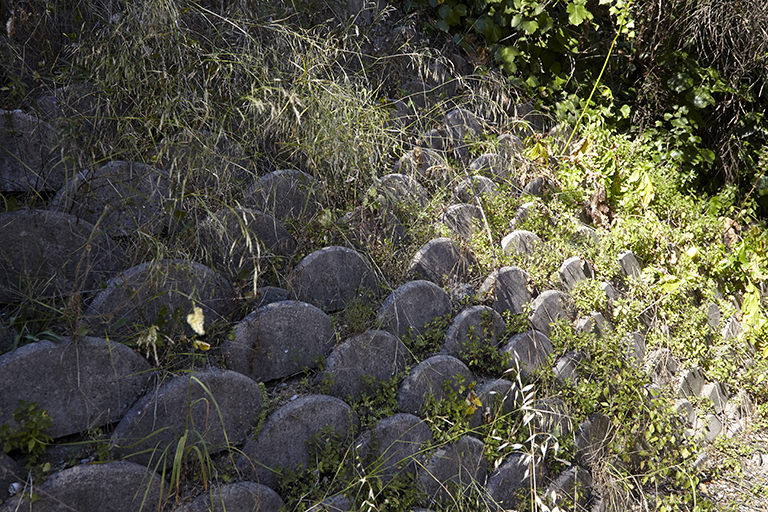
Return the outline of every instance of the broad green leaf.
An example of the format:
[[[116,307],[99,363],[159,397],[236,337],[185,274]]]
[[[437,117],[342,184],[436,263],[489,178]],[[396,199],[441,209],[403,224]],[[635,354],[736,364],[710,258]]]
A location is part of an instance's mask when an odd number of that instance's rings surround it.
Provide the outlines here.
[[[688,89],[693,85],[693,81],[691,77],[685,73],[681,72],[677,72],[672,75],[667,81],[667,86],[672,90],[678,93],[680,93]]]
[[[567,6],[567,11],[569,15],[569,22],[573,25],[577,26],[582,24],[585,20],[589,20],[593,19],[592,13],[588,11],[584,5],[579,3],[572,3]]]
[[[708,91],[702,88],[703,89],[698,89],[694,95],[693,101],[694,105],[698,108],[705,108],[715,103],[715,101]]]

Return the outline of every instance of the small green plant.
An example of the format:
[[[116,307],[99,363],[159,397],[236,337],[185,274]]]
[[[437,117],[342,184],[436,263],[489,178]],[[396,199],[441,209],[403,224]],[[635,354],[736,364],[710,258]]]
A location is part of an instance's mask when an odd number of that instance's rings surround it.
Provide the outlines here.
[[[45,410],[41,410],[35,402],[27,402],[19,399],[18,405],[12,416],[19,426],[14,428],[6,424],[0,427],[0,440],[6,453],[18,449],[27,457],[27,467],[31,468],[38,464],[45,452],[46,447],[54,440],[44,431],[52,425],[52,420]],[[42,470],[47,471],[51,467],[47,463]]]
[[[408,333],[402,336],[402,340],[414,360],[420,361],[434,354],[441,348],[445,334],[451,321],[451,316],[449,314],[444,316],[435,318],[426,324],[422,329],[422,334],[416,334],[410,327]]]

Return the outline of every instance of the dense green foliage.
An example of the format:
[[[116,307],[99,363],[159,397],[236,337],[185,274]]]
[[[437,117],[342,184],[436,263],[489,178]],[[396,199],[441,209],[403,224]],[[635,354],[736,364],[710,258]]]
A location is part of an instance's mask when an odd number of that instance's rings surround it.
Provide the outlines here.
[[[759,0],[744,2],[732,0],[675,0],[668,2],[644,0],[417,0],[408,5],[433,8],[437,28],[451,33],[468,52],[484,52],[484,46],[514,82],[572,123],[587,104],[607,106],[607,120],[620,131],[653,135],[658,161],[673,162],[679,170],[678,183],[714,193],[726,183],[737,183],[741,198],[756,199],[762,215],[768,214],[768,179],[765,175],[764,148],[768,134],[768,51],[768,7]]]

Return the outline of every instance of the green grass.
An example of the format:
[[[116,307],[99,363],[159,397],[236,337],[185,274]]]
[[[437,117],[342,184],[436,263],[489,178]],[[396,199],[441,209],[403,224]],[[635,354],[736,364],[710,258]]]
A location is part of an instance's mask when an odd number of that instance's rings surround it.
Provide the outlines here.
[[[368,29],[343,22],[321,23],[336,7],[275,2],[212,7],[186,0],[154,0],[126,7],[120,15],[94,7],[78,26],[59,3],[55,14],[46,18],[40,4],[33,3],[34,11],[50,34],[59,22],[73,38],[59,53],[33,37],[34,55],[45,55],[49,64],[32,77],[18,40],[2,41],[7,61],[0,101],[2,108],[31,108],[37,93],[86,81],[94,92],[95,117],[68,116],[61,124],[69,150],[82,169],[119,159],[164,165],[173,181],[172,228],[156,236],[141,232],[117,240],[131,264],[174,257],[211,265],[211,256],[198,237],[196,226],[216,210],[246,207],[246,190],[256,177],[279,168],[297,168],[314,176],[322,207],[315,217],[285,223],[299,247],[290,258],[252,248],[254,271],[234,277],[241,315],[253,308],[256,288],[266,285],[284,286],[291,269],[306,255],[327,245],[346,245],[350,238],[335,220],[360,206],[374,211],[382,206],[369,193],[376,177],[389,173],[422,130],[432,128],[454,105],[484,104],[497,112],[520,94],[492,71],[467,77],[464,92],[450,101],[440,97],[413,127],[397,125],[389,99],[402,94],[400,87],[446,59],[418,42],[397,42],[386,56],[370,51]],[[768,345],[764,313],[747,314],[743,298],[767,276],[765,223],[750,216],[749,204],[734,204],[727,188],[713,198],[696,197],[679,188],[675,168],[656,162],[654,141],[624,137],[605,128],[597,111],[574,139],[577,152],[562,156],[548,137],[528,137],[521,172],[528,178],[546,176],[557,185],[543,198],[518,197],[512,183],[502,183],[497,195],[481,199],[485,221],[475,238],[465,243],[478,259],[473,285],[502,265],[516,265],[529,272],[538,291],[562,288],[557,272],[564,259],[579,254],[594,265],[597,281],[580,284],[571,293],[581,316],[600,310],[613,324],[616,332],[605,339],[576,335],[570,326],[557,326],[552,337],[556,354],[528,382],[500,368],[505,362],[477,347],[468,357],[477,373],[516,381],[527,397],[514,415],[494,415],[479,428],[469,428],[468,411],[475,406],[471,382],[428,410],[426,420],[444,442],[470,433],[483,441],[490,472],[513,450],[535,454],[537,462],[558,470],[573,453],[573,437],[538,436],[533,430],[534,400],[554,396],[565,401],[578,421],[597,411],[613,418],[615,430],[608,456],[593,469],[599,490],[613,503],[644,502],[648,489],[660,490],[659,503],[686,511],[707,508],[694,491],[698,477],[692,466],[700,446],[681,437],[667,397],[652,400],[643,389],[647,378],[623,358],[622,336],[643,329],[649,350],[668,347],[684,365],[697,365],[733,390],[743,387],[764,408]],[[362,510],[407,510],[424,502],[414,482],[402,477],[384,485],[375,475],[358,472],[360,463],[347,448],[331,452],[316,449],[313,461],[283,484],[290,509],[299,510],[326,496],[320,485],[345,494]],[[450,201],[450,189],[427,179],[422,184],[434,194],[426,208],[402,208],[397,213],[409,236],[399,249],[386,242],[363,249],[388,291],[406,281],[405,270],[416,248],[446,231],[434,222]],[[80,332],[78,300],[29,298],[2,308],[17,332],[16,345]],[[215,458],[187,438],[162,456],[172,458],[170,499],[182,499],[185,483],[211,485],[237,478],[230,460]],[[218,361],[217,350],[232,328],[225,320],[206,327],[210,353],[188,347],[192,340],[142,346],[150,361],[177,373]],[[544,243],[530,256],[504,254],[499,247],[520,204],[535,201],[527,219],[515,227],[534,231]],[[334,318],[340,339],[371,328],[383,296],[364,298]],[[603,203],[614,222],[596,227],[600,240],[593,247],[572,238],[600,185],[607,191]],[[393,411],[400,375],[354,405],[367,427]],[[720,305],[725,317],[737,314],[750,320],[745,337],[728,341],[705,324],[706,307],[711,301]],[[551,369],[557,355],[580,349],[590,354],[577,383],[555,384]],[[418,361],[433,354],[441,347],[450,319],[438,319],[426,335],[403,340]],[[645,263],[641,280],[622,279],[615,255],[629,248]],[[729,249],[721,241],[724,216],[741,222],[740,239]],[[0,200],[6,210],[41,204],[41,198],[16,193]],[[433,507],[438,510],[479,510],[476,495]],[[469,142],[473,156],[492,149],[494,141],[488,135]],[[611,282],[624,296],[611,304],[595,282]],[[309,374],[300,382],[287,381],[288,388],[316,392]],[[525,317],[508,322],[510,334],[528,329]],[[459,163],[452,162],[451,188],[465,176]],[[535,493],[520,509],[544,510]],[[280,392],[270,383],[271,407],[278,406]]]

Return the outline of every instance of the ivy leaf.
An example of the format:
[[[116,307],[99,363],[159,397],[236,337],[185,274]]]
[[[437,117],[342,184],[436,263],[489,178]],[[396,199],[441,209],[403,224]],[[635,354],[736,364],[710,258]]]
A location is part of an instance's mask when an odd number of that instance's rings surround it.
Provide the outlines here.
[[[572,25],[577,26],[581,24],[586,20],[592,20],[593,16],[591,12],[588,11],[583,3],[572,3],[567,6],[567,11],[569,15],[569,21]]]

